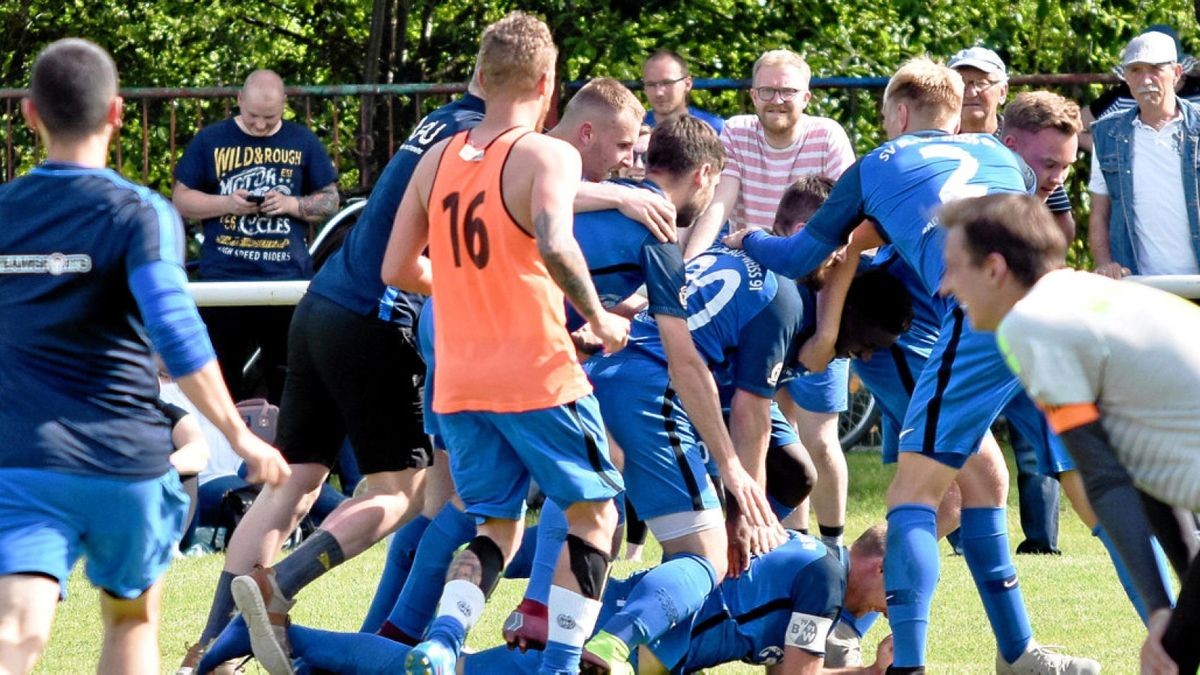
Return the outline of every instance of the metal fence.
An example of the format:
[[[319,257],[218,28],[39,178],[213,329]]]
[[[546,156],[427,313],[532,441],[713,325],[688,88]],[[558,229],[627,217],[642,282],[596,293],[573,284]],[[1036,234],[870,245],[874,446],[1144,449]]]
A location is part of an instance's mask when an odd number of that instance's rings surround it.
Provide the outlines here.
[[[324,143],[343,177],[340,187],[346,192],[365,192],[408,132],[429,108],[465,90],[465,84],[397,84],[298,86],[286,88],[293,117],[315,131]],[[203,125],[229,117],[236,103],[238,87],[162,88],[138,87],[120,91],[126,102],[124,125],[112,150],[112,165],[125,174],[168,193],[175,164],[186,143]],[[22,89],[0,89],[2,105],[3,154],[0,158],[0,177],[8,181],[34,165],[41,157],[37,136],[26,128],[20,116],[19,102],[28,92]],[[856,119],[863,104],[877,105],[887,77],[831,77],[812,79],[811,88],[825,90],[849,119]],[[1112,74],[1056,74],[1011,77],[1010,85],[1078,89],[1083,85],[1117,82]],[[749,80],[725,79],[696,79],[694,89],[716,92],[735,90],[741,110],[749,110]],[[583,84],[574,81],[563,86],[565,97]],[[850,127],[851,140],[858,144],[860,130]],[[628,81],[627,86],[640,90],[641,81]]]

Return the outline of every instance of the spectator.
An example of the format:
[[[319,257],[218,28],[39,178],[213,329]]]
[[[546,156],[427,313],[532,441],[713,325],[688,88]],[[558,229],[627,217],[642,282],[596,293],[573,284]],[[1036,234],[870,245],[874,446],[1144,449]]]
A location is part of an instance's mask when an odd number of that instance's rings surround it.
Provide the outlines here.
[[[809,88],[811,70],[802,57],[788,50],[766,51],[753,66],[751,95],[756,114],[730,117],[721,135],[727,159],[711,205],[693,226],[685,248],[685,257],[691,259],[709,247],[727,218],[731,231],[753,226],[769,231],[774,225],[777,207],[789,186],[803,176],[817,174],[836,180],[855,159],[847,134],[835,120],[803,114],[811,95]],[[828,544],[839,544],[843,527],[847,484],[845,462],[838,438],[838,414],[846,409],[849,362],[846,358],[832,360],[824,372],[792,379],[780,393],[780,405],[811,455],[820,477],[812,495],[819,525]],[[806,528],[807,508],[802,506],[791,526]]]
[[[979,46],[958,51],[947,64],[959,73],[964,82],[964,93],[960,131],[964,133],[988,133],[1000,138],[1004,117],[999,111],[999,105],[1005,101],[1008,91],[1008,78],[1006,64],[993,50]],[[1061,185],[1045,196],[1047,206],[1067,235],[1069,241],[1074,238],[1075,225],[1070,199]]]
[[[1123,76],[1137,104],[1134,108],[1105,117],[1092,125],[1094,148],[1089,189],[1092,196],[1089,242],[1097,273],[1117,279],[1129,274],[1197,274],[1200,270],[1200,212],[1197,201],[1197,145],[1200,140],[1200,108],[1175,94],[1176,83],[1183,75],[1174,40],[1166,33],[1150,32],[1131,39],[1122,57]]]
[[[330,218],[338,207],[336,170],[317,138],[301,125],[282,120],[285,98],[283,81],[271,70],[257,70],[248,77],[238,97],[239,115],[205,128],[192,140],[176,167],[172,198],[183,217],[202,220],[204,239],[198,266],[201,279],[230,281],[309,279],[313,272],[306,241],[309,228]],[[235,400],[249,398],[255,393],[242,376],[242,368],[256,349],[261,349],[261,361],[267,385],[267,399],[279,403],[286,361],[286,340],[293,307],[214,307],[201,309],[201,317],[207,324],[222,371]]]
[[[1123,82],[1108,87],[1103,94],[1082,110],[1084,128],[1080,135],[1079,147],[1088,152],[1092,151],[1091,123],[1111,114],[1128,110],[1137,105],[1127,83]],[[1176,82],[1176,93],[1182,98],[1196,104],[1200,104],[1200,63],[1194,57],[1185,55],[1179,58],[1185,75]],[[1183,54],[1176,30],[1170,26],[1158,24],[1147,28],[1145,32],[1159,32],[1169,35],[1175,42],[1177,53]],[[1119,66],[1113,69],[1118,76],[1122,76],[1123,68]]]
[[[689,114],[707,123],[720,135],[724,122],[720,116],[690,105],[687,99],[694,84],[686,61],[676,52],[665,49],[660,49],[652,54],[643,64],[643,84],[646,98],[651,107],[643,121],[651,127],[665,120],[684,114]]]

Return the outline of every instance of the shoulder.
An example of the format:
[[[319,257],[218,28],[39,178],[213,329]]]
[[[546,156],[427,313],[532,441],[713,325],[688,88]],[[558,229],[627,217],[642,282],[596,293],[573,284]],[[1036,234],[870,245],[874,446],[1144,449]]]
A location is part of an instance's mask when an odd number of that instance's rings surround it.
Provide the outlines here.
[[[842,125],[835,120],[825,117],[809,115],[805,115],[802,119],[802,123],[812,132],[823,134],[834,137],[848,137]]]
[[[513,159],[535,166],[563,167],[580,166],[581,160],[578,150],[566,142],[543,134],[530,131],[519,138],[513,144],[511,152]]]

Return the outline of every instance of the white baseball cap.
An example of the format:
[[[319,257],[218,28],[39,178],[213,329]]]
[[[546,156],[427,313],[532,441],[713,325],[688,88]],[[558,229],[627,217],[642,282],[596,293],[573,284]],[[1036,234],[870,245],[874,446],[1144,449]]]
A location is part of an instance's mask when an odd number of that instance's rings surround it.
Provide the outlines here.
[[[1006,65],[1003,60],[993,51],[984,47],[976,46],[959,51],[949,60],[948,67],[955,69],[962,67],[972,67],[989,74],[998,74],[1007,79]]]
[[[1121,65],[1126,66],[1137,63],[1143,63],[1155,65],[1178,62],[1178,54],[1174,39],[1165,33],[1153,31],[1139,35],[1131,40],[1124,51]]]

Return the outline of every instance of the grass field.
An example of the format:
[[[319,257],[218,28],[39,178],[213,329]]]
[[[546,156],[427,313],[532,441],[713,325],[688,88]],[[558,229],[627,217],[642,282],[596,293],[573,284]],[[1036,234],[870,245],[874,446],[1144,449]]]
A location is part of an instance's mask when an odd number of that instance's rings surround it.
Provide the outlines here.
[[[1108,673],[1137,673],[1137,654],[1144,631],[1120,588],[1105,551],[1062,502],[1060,542],[1063,557],[1016,556],[1016,566],[1037,639],[1044,644],[1064,646],[1068,652],[1098,659]],[[994,673],[995,646],[987,620],[962,557],[951,556],[949,547],[942,543],[941,580],[933,608],[929,638],[929,673]],[[382,566],[385,549],[381,543],[355,560],[349,561],[304,591],[292,616],[297,623],[335,630],[356,630],[368,605]],[[201,629],[222,561],[221,555],[178,560],[167,573],[161,636],[164,672],[171,672],[180,661],[188,643],[195,640]],[[94,671],[98,658],[100,626],[96,593],[77,572],[70,581],[68,600],[61,605],[49,647],[36,673],[81,673]],[[891,474],[872,453],[850,452],[850,507],[846,534],[851,538],[885,515],[884,491]],[[500,624],[519,599],[525,582],[503,581],[470,641],[476,649],[500,643]],[[863,656],[873,658],[875,643],[888,632],[882,620],[867,637]],[[728,673],[755,672],[751,666],[734,663],[709,672]],[[1017,532],[1015,487],[1010,494],[1010,531]],[[633,563],[619,562],[614,573],[622,576],[637,568]],[[658,550],[651,541],[646,553],[657,557]],[[1015,533],[1010,543],[1014,548],[1021,538]],[[248,672],[260,672],[252,664]]]

